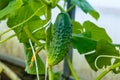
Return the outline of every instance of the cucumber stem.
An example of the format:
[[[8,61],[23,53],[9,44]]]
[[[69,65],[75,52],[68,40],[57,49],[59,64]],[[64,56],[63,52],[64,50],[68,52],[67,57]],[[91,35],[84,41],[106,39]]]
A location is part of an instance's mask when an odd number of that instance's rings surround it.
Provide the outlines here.
[[[52,66],[50,66],[48,67],[49,73],[49,80],[53,80],[53,73]]]
[[[96,79],[96,80],[100,80],[109,72],[117,67],[119,67],[120,66],[120,62],[117,63],[111,66],[107,69],[102,72]]]
[[[73,76],[74,76],[75,80],[80,80],[78,76],[73,67],[70,61],[69,55],[67,53],[66,57],[68,64]]]

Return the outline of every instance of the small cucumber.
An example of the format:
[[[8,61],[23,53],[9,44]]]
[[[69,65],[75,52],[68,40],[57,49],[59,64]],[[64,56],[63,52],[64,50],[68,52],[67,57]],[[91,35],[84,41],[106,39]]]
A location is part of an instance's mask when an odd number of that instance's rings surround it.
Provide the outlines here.
[[[66,13],[59,13],[56,19],[53,30],[54,30],[52,41],[51,41],[49,50],[47,54],[48,61],[48,65],[52,65],[51,66],[58,64],[62,59],[63,61],[63,59],[68,52],[70,48],[71,44],[72,29],[70,18],[68,14]]]

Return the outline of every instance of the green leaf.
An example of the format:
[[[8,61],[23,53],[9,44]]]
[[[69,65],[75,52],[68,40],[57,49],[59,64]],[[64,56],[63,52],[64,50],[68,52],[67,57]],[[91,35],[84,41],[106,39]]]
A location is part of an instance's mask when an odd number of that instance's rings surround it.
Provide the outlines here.
[[[82,25],[78,22],[74,20],[72,20],[72,32],[78,34],[76,33],[81,33],[83,29]]]
[[[1,10],[0,11],[0,19],[9,14],[14,12],[15,10],[19,9],[22,5],[23,4],[22,0],[12,0],[7,4],[9,5],[3,6],[1,7],[5,7]]]
[[[1,10],[7,6],[10,1],[11,0],[0,0],[0,10]]]
[[[100,69],[104,67],[107,67],[107,66],[112,65],[111,60],[112,60],[112,57],[107,57],[107,56],[120,56],[118,51],[115,49],[115,46],[110,43],[108,41],[105,40],[100,40],[97,43],[96,51],[90,54],[87,55],[85,55],[85,57],[90,66],[93,70],[97,71],[97,69],[95,65],[95,61],[97,62],[97,67],[100,68]],[[99,56],[104,55],[104,57],[99,57]],[[99,57],[97,60],[97,61],[96,61],[96,58]]]
[[[46,12],[46,7],[44,3],[43,4],[41,0],[30,0],[29,3],[29,4],[34,12],[39,8],[41,8],[37,14],[36,15],[40,16],[45,14]],[[44,7],[43,8],[43,6],[44,6]]]
[[[72,44],[74,48],[78,50],[80,54],[82,54],[92,51],[96,49],[96,41],[92,40],[89,38],[88,38],[81,34],[73,34],[72,37]]]
[[[88,33],[92,34],[91,35],[91,39],[98,41],[102,39],[103,39],[111,43],[113,41],[111,39],[106,32],[105,29],[100,27],[89,21],[85,21],[87,22],[84,22],[83,27],[85,28],[85,32]]]
[[[27,48],[30,48],[30,45],[28,44],[24,44],[26,57],[26,66],[25,71],[30,74],[36,74],[36,69],[35,62],[31,65],[33,66],[30,66],[31,62],[31,59],[33,54],[31,48],[30,50]],[[45,66],[43,62],[39,56],[40,55],[36,55],[37,62],[38,66],[38,70],[39,74],[45,74]]]
[[[23,28],[26,27],[28,27],[29,33],[30,31],[32,35],[32,32],[36,29],[40,28],[41,27],[45,24],[45,21],[40,19],[39,16],[35,16],[33,17],[28,21],[24,24],[14,29],[15,33],[16,33],[18,38],[20,42],[27,43],[28,43],[28,36],[24,30]],[[27,19],[34,13],[30,6],[29,5],[25,5],[23,6],[18,10],[14,13],[15,14],[10,17],[9,18],[7,22],[9,28],[10,28],[18,24]],[[33,34],[33,37],[38,40],[41,39],[45,39],[45,31],[44,33],[45,28],[42,28],[42,29],[38,31]]]
[[[76,5],[80,8],[86,13],[88,13],[94,18],[97,20],[99,17],[99,13],[93,9],[93,7],[85,0],[71,0],[71,3]]]
[[[54,75],[54,80],[60,80],[61,74],[60,72],[55,72]]]

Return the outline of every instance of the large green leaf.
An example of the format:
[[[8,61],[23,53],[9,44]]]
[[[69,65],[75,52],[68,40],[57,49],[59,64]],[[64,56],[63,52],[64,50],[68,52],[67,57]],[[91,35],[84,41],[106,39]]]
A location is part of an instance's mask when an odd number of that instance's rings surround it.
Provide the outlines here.
[[[102,39],[103,39],[109,42],[112,42],[111,38],[109,37],[104,28],[102,28],[93,23],[89,21],[85,21],[83,25],[84,29],[85,27],[85,32],[91,34],[91,39],[98,41]]]
[[[96,41],[86,37],[82,34],[73,34],[72,37],[72,44],[74,48],[78,50],[80,54],[82,54],[92,51],[96,49]]]
[[[97,71],[97,69],[95,65],[95,61],[98,62],[97,63],[97,67],[101,69],[101,68],[112,65],[112,61],[111,63],[112,57],[108,57],[111,56],[120,56],[119,52],[114,48],[116,47],[107,41],[105,40],[100,40],[97,42],[97,46],[95,52],[91,53],[92,54],[85,55],[85,57],[90,66],[93,70]],[[98,59],[97,58],[98,56],[99,58]],[[96,60],[96,59],[98,60],[96,61]]]
[[[30,45],[28,44],[24,44],[26,57],[26,66],[25,71],[30,74],[36,74],[36,68],[35,61],[32,65],[33,66],[29,66],[31,65],[32,54],[33,56],[32,50],[27,48],[30,48]],[[38,66],[38,70],[39,74],[45,74],[45,66],[43,62],[39,56],[40,55],[36,55],[37,62]]]
[[[7,15],[14,12],[15,10],[19,9],[22,6],[23,3],[22,0],[11,0],[11,1],[9,1],[9,3],[7,2],[6,3],[8,3],[8,5],[7,4],[3,4],[3,6],[1,7],[1,10],[0,10],[0,19],[6,16]],[[4,2],[4,1],[3,1]],[[2,3],[2,2],[1,3]],[[6,6],[5,5],[6,5]],[[3,8],[3,9],[2,8]]]
[[[99,13],[93,9],[93,7],[85,0],[71,0],[71,3],[76,5],[80,8],[86,13],[88,13],[93,17],[96,19],[100,18],[99,17]]]
[[[20,42],[27,43],[28,43],[28,36],[24,30],[23,28],[26,27],[28,27],[29,32],[31,33],[35,39],[39,40],[40,39],[44,39],[45,35],[44,30],[44,28],[38,31],[33,34],[32,34],[32,30],[33,32],[34,30],[39,28],[43,26],[45,23],[45,21],[40,19],[39,16],[33,16],[30,20],[23,24],[24,25],[19,26],[16,28],[14,30],[17,35],[18,38]],[[15,14],[10,17],[9,18],[7,22],[9,28],[10,27],[11,28],[16,25],[22,22],[27,19],[32,15],[34,14],[34,13],[30,6],[29,5],[25,5],[23,6],[18,10],[14,13]]]

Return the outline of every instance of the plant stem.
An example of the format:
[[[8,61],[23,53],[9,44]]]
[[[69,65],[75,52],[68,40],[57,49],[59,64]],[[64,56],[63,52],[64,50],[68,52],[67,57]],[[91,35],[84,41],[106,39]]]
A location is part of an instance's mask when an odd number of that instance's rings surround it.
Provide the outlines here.
[[[51,34],[51,26],[49,25],[46,29],[46,50],[48,53],[49,45],[50,47],[50,42],[51,36],[50,38]],[[51,9],[48,5],[47,9],[46,20],[47,23],[51,18]]]
[[[73,67],[70,61],[69,55],[67,53],[66,57],[68,64],[73,76],[74,76],[75,80],[80,80]]]
[[[48,67],[49,73],[49,80],[53,80],[53,73],[52,66],[50,66]]]
[[[52,0],[52,7],[53,9],[56,5],[57,0]]]
[[[96,80],[100,80],[109,72],[117,67],[119,67],[120,66],[120,62],[117,63],[111,66],[107,69],[102,72],[96,79]]]
[[[66,12],[68,12],[72,10],[75,6],[76,5],[71,5],[67,10]]]
[[[49,47],[50,47],[50,40],[51,40],[51,24],[48,27],[46,27],[46,47],[45,47],[46,48],[46,51],[48,53]],[[47,13],[46,13],[46,22],[48,22],[51,19],[51,7],[50,6],[47,6]],[[48,66],[49,80],[53,80],[53,71],[52,71],[52,66],[50,66],[48,65],[48,60],[46,64],[47,64],[46,67]],[[47,72],[47,71],[46,72]],[[47,74],[47,73],[46,73]]]
[[[1,41],[0,40],[0,44],[5,42],[10,39],[16,36],[16,34],[14,34],[5,39]]]
[[[57,6],[60,10],[62,12],[66,12],[58,3]]]

